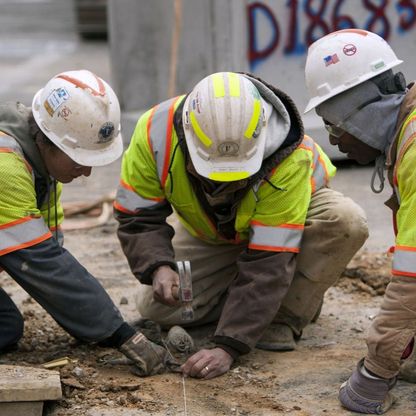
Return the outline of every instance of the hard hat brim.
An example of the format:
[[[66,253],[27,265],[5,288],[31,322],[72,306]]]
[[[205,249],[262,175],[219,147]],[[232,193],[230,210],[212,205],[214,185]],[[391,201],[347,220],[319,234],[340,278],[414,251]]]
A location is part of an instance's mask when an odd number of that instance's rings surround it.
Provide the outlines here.
[[[305,114],[331,98],[362,83],[383,73],[404,62],[402,60],[396,59],[388,65],[384,66],[382,71],[375,72],[364,75],[358,78],[353,82],[348,83],[348,85],[341,85],[336,88],[333,88],[330,93],[320,96],[316,96],[310,99],[304,111],[304,115]]]

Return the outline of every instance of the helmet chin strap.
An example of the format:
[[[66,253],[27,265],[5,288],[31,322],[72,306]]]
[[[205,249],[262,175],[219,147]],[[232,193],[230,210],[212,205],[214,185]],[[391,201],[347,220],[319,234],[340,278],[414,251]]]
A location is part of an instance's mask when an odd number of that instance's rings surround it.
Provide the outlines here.
[[[375,161],[375,165],[371,180],[371,188],[373,192],[377,194],[382,192],[384,188],[385,177],[384,172],[385,162],[386,158],[384,153],[377,157]],[[379,187],[377,188],[376,189],[375,184],[376,176],[378,176],[379,183]]]

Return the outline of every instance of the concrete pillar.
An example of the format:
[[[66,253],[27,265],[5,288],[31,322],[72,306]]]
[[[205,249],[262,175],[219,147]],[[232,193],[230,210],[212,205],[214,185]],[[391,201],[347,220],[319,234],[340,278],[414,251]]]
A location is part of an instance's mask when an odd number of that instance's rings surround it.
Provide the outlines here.
[[[123,113],[122,123],[124,140],[128,142],[141,111],[150,107],[172,96],[189,92],[196,83],[208,74],[223,70],[246,70],[245,43],[241,39],[241,22],[245,22],[244,16],[245,10],[240,0],[181,0],[180,18],[175,20],[175,0],[125,0],[121,1],[109,0],[108,10],[109,14],[109,32],[113,85],[118,95]],[[177,53],[173,55],[174,47],[175,38],[177,42]],[[175,63],[175,70],[171,67]]]

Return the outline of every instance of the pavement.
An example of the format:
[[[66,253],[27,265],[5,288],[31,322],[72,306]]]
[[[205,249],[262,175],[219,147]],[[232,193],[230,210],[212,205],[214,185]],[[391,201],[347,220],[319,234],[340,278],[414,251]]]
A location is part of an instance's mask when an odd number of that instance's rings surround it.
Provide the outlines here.
[[[63,71],[77,69],[89,69],[112,84],[112,70],[117,70],[120,63],[110,63],[109,46],[106,41],[82,41],[77,34],[72,2],[64,0],[0,0],[0,56],[0,101],[20,101],[29,106],[36,91],[54,75]],[[361,167],[351,164],[342,163],[332,184],[333,188],[338,190],[358,202],[364,209],[368,217],[370,236],[364,247],[368,251],[384,251],[394,243],[390,212],[383,204],[390,192],[388,183],[384,192],[377,195],[372,193],[370,186],[372,167]],[[93,200],[116,189],[118,183],[120,164],[120,160],[108,166],[95,168],[89,178],[83,178],[64,186],[63,201],[86,200]],[[127,144],[131,126],[125,134],[125,141]]]

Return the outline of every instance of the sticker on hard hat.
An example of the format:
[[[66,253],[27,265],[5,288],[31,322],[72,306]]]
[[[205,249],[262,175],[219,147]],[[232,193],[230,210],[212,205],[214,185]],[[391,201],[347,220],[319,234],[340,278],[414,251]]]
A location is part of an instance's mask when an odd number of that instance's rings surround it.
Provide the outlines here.
[[[101,127],[98,133],[98,143],[106,143],[112,140],[114,133],[114,124],[111,122],[105,122]]]
[[[323,58],[324,60],[325,66],[329,66],[329,65],[338,63],[339,61],[338,55],[336,53],[332,55],[329,55]]]
[[[50,95],[47,98],[44,103],[44,106],[49,115],[52,117],[58,108],[71,97],[65,88],[59,88],[57,89],[52,91]]]
[[[350,56],[354,55],[357,51],[357,47],[355,45],[351,44],[348,44],[343,47],[343,53],[348,56]]]
[[[218,152],[223,156],[232,156],[237,155],[239,150],[239,146],[237,143],[231,142],[222,142],[218,147]]]

